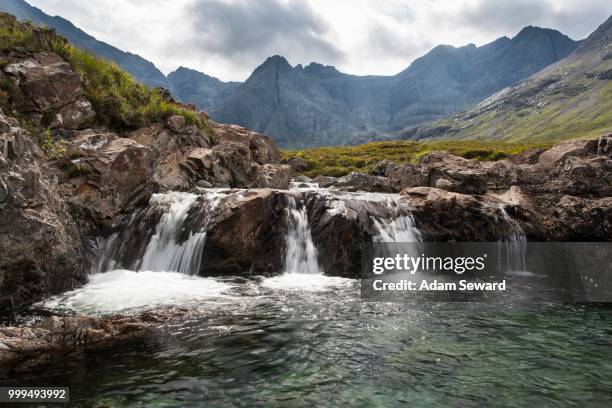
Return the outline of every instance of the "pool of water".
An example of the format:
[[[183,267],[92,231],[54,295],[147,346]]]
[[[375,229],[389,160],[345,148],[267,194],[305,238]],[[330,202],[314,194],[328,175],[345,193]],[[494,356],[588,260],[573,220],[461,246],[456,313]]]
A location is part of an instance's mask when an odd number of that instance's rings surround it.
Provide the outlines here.
[[[317,406],[506,407],[612,406],[612,309],[605,307],[504,301],[494,305],[480,303],[385,303],[361,302],[358,281],[319,276],[286,275],[279,278],[213,280],[168,274],[115,271],[110,275],[95,277],[89,285],[44,303],[49,308],[95,314],[141,309],[147,305],[187,305],[197,310],[188,320],[163,326],[155,336],[106,349],[84,351],[69,359],[60,359],[42,370],[28,374],[0,373],[0,385],[69,385],[72,406],[187,407]]]

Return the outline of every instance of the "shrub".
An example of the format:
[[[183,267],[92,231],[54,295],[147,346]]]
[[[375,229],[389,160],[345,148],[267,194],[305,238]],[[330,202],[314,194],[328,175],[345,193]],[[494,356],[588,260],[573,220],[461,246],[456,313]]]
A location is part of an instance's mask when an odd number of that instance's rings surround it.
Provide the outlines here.
[[[46,130],[39,133],[37,141],[39,146],[49,160],[55,160],[63,157],[66,153],[66,149],[65,142],[61,140],[55,140],[50,130],[46,128]]]

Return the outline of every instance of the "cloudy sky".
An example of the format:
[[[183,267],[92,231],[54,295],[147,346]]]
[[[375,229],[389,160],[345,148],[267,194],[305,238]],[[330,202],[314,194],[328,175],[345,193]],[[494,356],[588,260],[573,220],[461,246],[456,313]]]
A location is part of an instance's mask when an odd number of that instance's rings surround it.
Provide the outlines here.
[[[97,38],[126,51],[136,53],[153,62],[166,74],[182,65],[202,71],[224,80],[243,80],[268,56],[278,54],[285,56],[292,64],[306,64],[313,61],[335,66],[343,72],[355,74],[396,74],[437,44],[464,45],[470,43],[481,45],[505,35],[511,37],[527,24],[557,29],[575,39],[584,38],[612,13],[612,1],[608,0],[172,0],[27,0],[50,15],[60,15]]]

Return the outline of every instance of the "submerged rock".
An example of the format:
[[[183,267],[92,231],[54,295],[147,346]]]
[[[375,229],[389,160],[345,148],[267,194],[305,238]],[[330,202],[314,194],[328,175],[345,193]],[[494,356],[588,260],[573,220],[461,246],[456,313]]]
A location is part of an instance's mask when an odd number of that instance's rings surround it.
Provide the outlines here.
[[[66,317],[54,316],[47,318],[44,322],[31,326],[7,327],[0,327],[0,366],[8,366],[19,372],[34,370],[54,359],[88,348],[109,346],[136,339],[148,335],[161,324],[183,317],[189,312],[185,309],[173,308],[146,311],[136,315],[116,315],[105,317],[73,316]]]

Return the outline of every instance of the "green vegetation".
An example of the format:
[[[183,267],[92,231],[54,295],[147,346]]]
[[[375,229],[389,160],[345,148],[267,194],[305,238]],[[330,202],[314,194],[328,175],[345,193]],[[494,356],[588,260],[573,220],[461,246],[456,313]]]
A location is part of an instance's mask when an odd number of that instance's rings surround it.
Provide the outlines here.
[[[55,34],[54,30],[36,26],[31,23],[21,23],[8,14],[0,14],[0,52],[4,55],[10,53],[28,54],[45,51],[53,52],[63,57],[83,80],[84,95],[92,104],[97,115],[95,125],[105,125],[119,132],[135,129],[165,119],[174,114],[178,114],[184,117],[187,124],[194,124],[210,135],[214,133],[203,116],[176,103],[165,99],[158,90],[142,85],[115,64],[99,58],[88,52],[75,47],[63,38]]]
[[[50,160],[55,160],[63,157],[66,152],[65,142],[61,140],[56,140],[49,129],[47,129],[39,133],[37,142],[41,149]]]
[[[548,148],[551,144],[529,143],[510,143],[471,141],[455,141],[446,140],[427,142],[401,141],[375,142],[356,146],[340,147],[323,147],[294,151],[282,151],[283,161],[287,161],[291,158],[300,158],[306,160],[310,166],[303,174],[312,178],[318,175],[337,176],[342,176],[354,171],[359,172],[369,172],[373,165],[379,161],[386,159],[398,163],[416,162],[420,157],[434,151],[446,151],[462,157],[480,160],[498,160],[524,151],[531,148]]]

